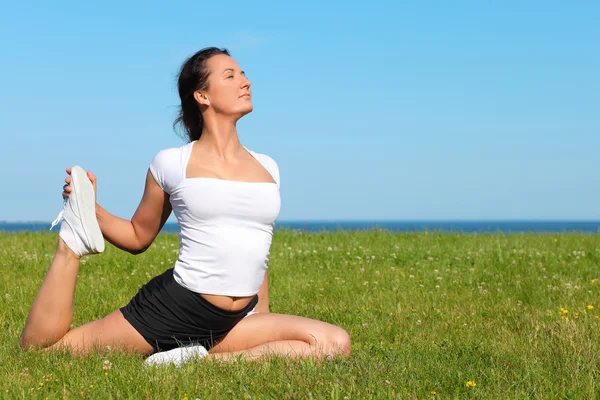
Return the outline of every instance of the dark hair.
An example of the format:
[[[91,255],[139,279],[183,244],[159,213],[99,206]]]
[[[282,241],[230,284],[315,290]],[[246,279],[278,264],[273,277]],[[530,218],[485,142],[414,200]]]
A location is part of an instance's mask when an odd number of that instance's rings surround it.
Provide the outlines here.
[[[177,119],[174,122],[174,127],[180,124],[190,142],[199,139],[203,128],[203,120],[197,102],[195,101],[194,94],[197,90],[206,90],[208,87],[208,78],[210,71],[206,65],[206,61],[213,56],[221,54],[230,55],[227,49],[221,49],[214,47],[208,47],[199,51],[187,59],[182,66],[178,78],[178,91],[181,102],[180,108]]]

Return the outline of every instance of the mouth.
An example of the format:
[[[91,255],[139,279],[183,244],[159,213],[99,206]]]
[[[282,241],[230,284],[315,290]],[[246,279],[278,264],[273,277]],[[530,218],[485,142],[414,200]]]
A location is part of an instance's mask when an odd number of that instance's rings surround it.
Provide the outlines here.
[[[241,94],[240,98],[244,98],[245,97],[249,98],[252,96],[248,93],[246,93],[242,95]]]

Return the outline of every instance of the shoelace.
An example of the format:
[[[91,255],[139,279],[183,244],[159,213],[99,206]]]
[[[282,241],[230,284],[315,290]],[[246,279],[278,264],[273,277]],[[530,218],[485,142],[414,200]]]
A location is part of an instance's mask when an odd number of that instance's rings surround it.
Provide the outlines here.
[[[67,200],[68,199],[65,199],[63,204],[63,208],[62,209],[55,220],[53,221],[49,230],[52,230],[54,226],[55,226],[62,221],[65,208],[66,208]]]

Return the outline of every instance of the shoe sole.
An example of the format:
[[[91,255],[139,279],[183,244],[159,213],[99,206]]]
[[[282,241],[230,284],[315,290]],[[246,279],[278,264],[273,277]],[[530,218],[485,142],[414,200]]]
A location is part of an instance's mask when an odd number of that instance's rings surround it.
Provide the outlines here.
[[[83,229],[89,244],[94,252],[100,253],[104,251],[104,239],[97,221],[95,206],[95,195],[93,186],[86,173],[80,166],[74,166],[71,172],[72,182],[71,184],[74,191],[77,191],[77,198],[76,205],[83,224]]]

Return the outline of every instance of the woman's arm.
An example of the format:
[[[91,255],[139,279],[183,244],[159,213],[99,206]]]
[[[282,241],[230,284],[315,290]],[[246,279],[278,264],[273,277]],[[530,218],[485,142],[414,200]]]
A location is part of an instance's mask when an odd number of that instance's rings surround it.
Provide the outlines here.
[[[265,272],[264,280],[259,290],[258,295],[259,299],[257,304],[254,311],[261,313],[270,313],[269,307],[268,290],[268,274],[266,270]]]
[[[138,254],[143,252],[149,247],[164,225],[172,210],[168,194],[165,193],[156,182],[150,172],[148,171],[143,196],[137,209],[130,221],[113,215],[97,204],[96,207],[96,215],[103,235],[106,240],[117,247],[133,254]]]
[[[143,197],[131,221],[114,216],[96,203],[96,216],[104,238],[116,247],[134,254],[139,254],[147,249],[160,231],[172,211],[168,195],[160,187],[148,170]],[[63,198],[69,198],[71,191],[71,179],[69,175],[65,180],[66,184],[63,190]],[[87,174],[96,192],[96,178],[89,170]],[[71,168],[66,169],[67,174],[71,175]]]

